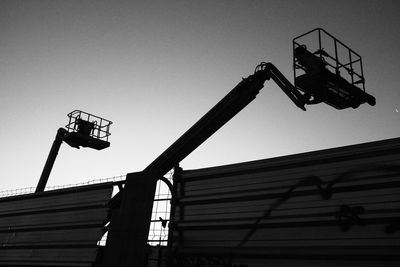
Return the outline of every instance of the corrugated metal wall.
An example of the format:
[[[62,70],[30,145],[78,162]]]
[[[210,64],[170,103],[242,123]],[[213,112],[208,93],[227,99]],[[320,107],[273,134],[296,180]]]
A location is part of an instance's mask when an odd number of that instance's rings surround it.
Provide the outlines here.
[[[184,171],[175,175],[175,183],[177,198],[174,216],[172,244],[176,266],[287,266],[382,266],[400,266],[400,138],[382,141],[245,163],[204,169]]]
[[[111,197],[113,182],[101,184],[57,190],[40,193],[9,197],[0,199],[0,266],[84,266],[91,267],[96,260],[98,249],[97,243],[104,233],[108,212],[107,204]]]

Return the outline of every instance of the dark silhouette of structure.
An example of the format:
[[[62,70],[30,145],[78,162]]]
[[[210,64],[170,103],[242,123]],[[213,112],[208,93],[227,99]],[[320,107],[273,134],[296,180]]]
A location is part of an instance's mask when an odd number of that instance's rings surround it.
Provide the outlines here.
[[[99,150],[105,149],[110,146],[108,139],[110,135],[109,129],[112,122],[110,121],[79,110],[75,110],[68,114],[69,121],[65,128],[59,128],[44,167],[35,192],[43,192],[47,183],[51,171],[57,156],[58,152],[63,141],[72,147],[79,149],[81,147],[87,147]]]
[[[295,86],[297,89],[305,93],[306,101],[309,104],[315,104],[323,102],[337,109],[355,108],[364,103],[375,105],[375,98],[365,92],[365,81],[363,73],[362,61],[361,56],[355,52],[336,38],[321,28],[317,28],[293,39],[293,46]],[[311,38],[316,41],[317,45],[314,52],[309,51],[305,42]],[[310,48],[314,43],[310,43]]]
[[[317,29],[293,39],[295,84],[294,85],[271,63],[263,62],[257,66],[254,73],[243,80],[186,132],[141,172],[127,174],[125,187],[119,186],[120,191],[106,206],[108,214],[98,214],[101,226],[105,228],[104,222],[110,222],[107,226],[108,234],[106,246],[97,257],[96,266],[107,267],[146,266],[148,249],[147,240],[150,225],[153,202],[157,181],[161,180],[167,183],[173,195],[173,207],[180,196],[176,186],[182,185],[180,193],[184,193],[185,187],[179,180],[173,185],[163,176],[170,170],[176,167],[178,178],[180,170],[178,166],[180,162],[250,103],[254,100],[266,81],[272,79],[297,106],[305,111],[305,105],[324,102],[337,109],[355,108],[364,103],[375,104],[375,98],[365,92],[361,58],[354,58],[356,54],[345,45],[351,62],[343,62],[338,53],[338,44],[343,45],[337,39],[328,34],[333,41],[335,57],[323,49],[322,39],[319,40],[319,49],[314,52],[299,40],[304,36],[316,32],[320,35],[327,32]],[[85,147],[103,149],[109,146],[108,140],[110,121],[79,111],[75,111],[68,114],[70,120],[65,129],[59,128],[36,191],[32,198],[46,196],[48,192],[43,192],[60,146],[63,141],[76,148]],[[314,183],[318,187],[318,179],[312,178],[305,181],[301,181],[284,194],[280,193],[280,198],[269,207],[260,221],[285,202],[292,196],[294,190],[308,183]],[[59,266],[93,266],[93,260],[97,255],[92,256],[82,261],[74,260],[75,264],[54,264],[57,260],[58,254],[45,263],[25,258],[23,263],[41,266],[51,264]],[[345,219],[358,219],[360,210],[353,207],[344,206],[336,213],[342,228],[349,227],[344,224]],[[241,246],[250,241],[260,222],[252,222],[248,228],[242,229]],[[32,249],[33,253],[38,253],[37,259],[42,259],[45,252],[44,245],[48,247],[55,243],[50,241],[43,244],[39,243],[38,248]],[[5,266],[21,266],[20,262],[13,257],[13,250]],[[109,195],[108,184],[105,191],[101,190],[98,196],[103,209],[103,199]],[[55,221],[39,228],[58,228],[61,221]],[[173,211],[172,216],[181,216],[178,220],[185,222],[184,211],[180,210],[176,215]],[[173,219],[170,234],[176,234],[177,227]],[[84,247],[93,245],[92,239],[88,238],[90,245],[85,243],[72,245]],[[348,77],[341,76],[342,69],[350,73]],[[13,229],[9,228],[8,237],[12,240]],[[246,192],[241,197],[245,200],[250,197]],[[178,259],[175,263],[182,266],[187,266]],[[22,248],[30,247],[25,239]],[[63,230],[57,236],[65,236],[67,232]],[[31,212],[42,213],[40,207]],[[226,265],[217,264],[212,266],[230,266],[228,261]],[[83,193],[80,197],[86,199],[90,198]],[[46,236],[52,240],[53,236],[47,232]],[[64,248],[69,245],[64,242],[60,246]],[[361,66],[361,73],[357,70],[356,65]],[[78,258],[76,249],[71,252]],[[25,218],[13,218],[19,222]],[[61,220],[70,217],[61,215]],[[90,210],[92,206],[88,205],[84,208]],[[326,197],[325,187],[322,195]],[[46,219],[42,215],[39,220]],[[196,266],[204,266],[199,262]],[[68,210],[69,206],[61,208]],[[185,241],[184,236],[179,241]],[[178,243],[180,249],[183,243]],[[99,221],[95,221],[97,227]],[[69,250],[63,252],[68,254]]]
[[[255,68],[255,73],[244,79],[230,92],[196,123],[147,167],[141,172],[128,174],[125,188],[115,196],[112,202],[112,215],[105,253],[104,267],[117,266],[144,266],[146,259],[146,249],[147,235],[150,226],[153,198],[158,180],[181,161],[250,103],[254,100],[266,81],[272,79],[288,96],[299,108],[305,110],[305,105],[325,102],[338,109],[350,107],[356,108],[359,104],[369,101],[371,105],[375,104],[374,98],[362,91],[347,90],[347,97],[343,97],[341,91],[348,89],[343,81],[332,80],[330,75],[318,75],[304,76],[311,87],[306,86],[298,82],[303,87],[293,86],[273,64],[264,62]],[[295,53],[294,58],[295,62],[294,67],[304,69],[307,75],[311,73],[316,69],[323,71],[323,63],[314,64],[316,57],[310,53],[299,54]],[[295,77],[298,81],[302,77]],[[313,101],[318,98],[322,101]],[[342,65],[337,61],[338,66]]]
[[[178,267],[199,266],[251,266],[400,266],[400,260],[400,175],[400,138],[385,140],[273,158],[207,168],[187,170],[177,168],[174,173],[175,200],[171,208],[171,216],[169,244],[172,253],[170,266]]]

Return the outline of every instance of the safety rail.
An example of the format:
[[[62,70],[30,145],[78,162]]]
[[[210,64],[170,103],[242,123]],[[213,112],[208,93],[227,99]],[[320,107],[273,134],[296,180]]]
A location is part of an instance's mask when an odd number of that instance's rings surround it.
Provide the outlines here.
[[[365,82],[361,56],[349,47],[332,35],[321,28],[317,28],[300,35],[293,39],[293,51],[299,46],[306,46],[307,49],[324,61],[327,67],[331,69],[334,73],[343,75],[344,71],[346,80],[353,85],[361,85],[361,89],[365,92]],[[297,63],[293,52],[294,72],[294,78],[295,82],[299,74],[297,70],[299,69],[303,69],[301,65]]]
[[[103,118],[84,112],[80,110],[75,110],[67,114],[69,120],[68,124],[65,126],[68,132],[77,132],[79,125],[79,120],[83,120],[93,124],[93,129],[90,134],[92,137],[106,141],[107,141],[110,135],[110,126],[112,122]]]
[[[125,180],[126,176],[127,175],[120,175],[118,176],[89,180],[85,182],[81,182],[72,184],[58,185],[54,185],[46,186],[45,191],[51,191],[53,190],[69,188],[82,186],[89,185],[104,183],[109,182],[119,182]],[[24,187],[26,188],[21,188],[4,190],[0,191],[0,198],[8,197],[11,196],[15,196],[33,193],[35,192],[35,187]]]

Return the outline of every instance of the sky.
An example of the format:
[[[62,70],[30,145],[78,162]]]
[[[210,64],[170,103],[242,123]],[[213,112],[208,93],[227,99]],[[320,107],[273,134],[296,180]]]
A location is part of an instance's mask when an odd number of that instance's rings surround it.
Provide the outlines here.
[[[350,0],[208,1],[116,1],[0,0],[0,191],[36,186],[58,128],[66,126],[68,113],[76,109],[82,110],[113,121],[111,128],[110,147],[101,151],[85,148],[78,150],[66,144],[62,145],[48,182],[49,186],[81,183],[90,180],[122,175],[142,170],[177,139],[234,87],[244,77],[250,75],[261,61],[271,62],[293,83],[292,38],[320,26],[338,38],[362,56],[367,92],[376,97],[377,104],[373,107],[366,104],[357,109],[336,110],[324,104],[309,106],[305,112],[297,108],[273,81],[268,81],[255,100],[181,163],[183,169],[194,169],[276,157],[398,137],[400,132],[399,47],[400,1],[378,0]]]

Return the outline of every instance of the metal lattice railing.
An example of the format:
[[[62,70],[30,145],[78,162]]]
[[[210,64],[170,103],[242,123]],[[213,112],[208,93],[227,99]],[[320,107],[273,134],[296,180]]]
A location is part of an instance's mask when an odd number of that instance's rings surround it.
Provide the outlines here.
[[[148,245],[167,245],[168,237],[168,226],[170,219],[170,213],[171,201],[172,197],[168,187],[164,182],[158,180],[157,186],[156,193],[153,206],[152,216],[149,234],[148,241]],[[172,172],[170,172],[165,176],[172,184]]]
[[[90,134],[93,137],[104,140],[104,141],[108,141],[110,135],[110,126],[112,122],[103,118],[84,112],[80,110],[74,110],[67,115],[69,118],[69,122],[65,127],[68,132],[79,132],[80,122],[83,120],[91,124],[92,124],[93,128]]]
[[[148,244],[152,246],[166,246],[168,241],[168,233],[169,229],[168,226],[170,218],[170,210],[172,197],[168,187],[163,181],[158,181],[153,206],[151,222],[148,237]],[[107,238],[108,232],[106,232],[98,243],[99,246],[105,246]],[[172,171],[165,176],[172,183]],[[114,195],[119,190],[114,190],[113,193]]]

